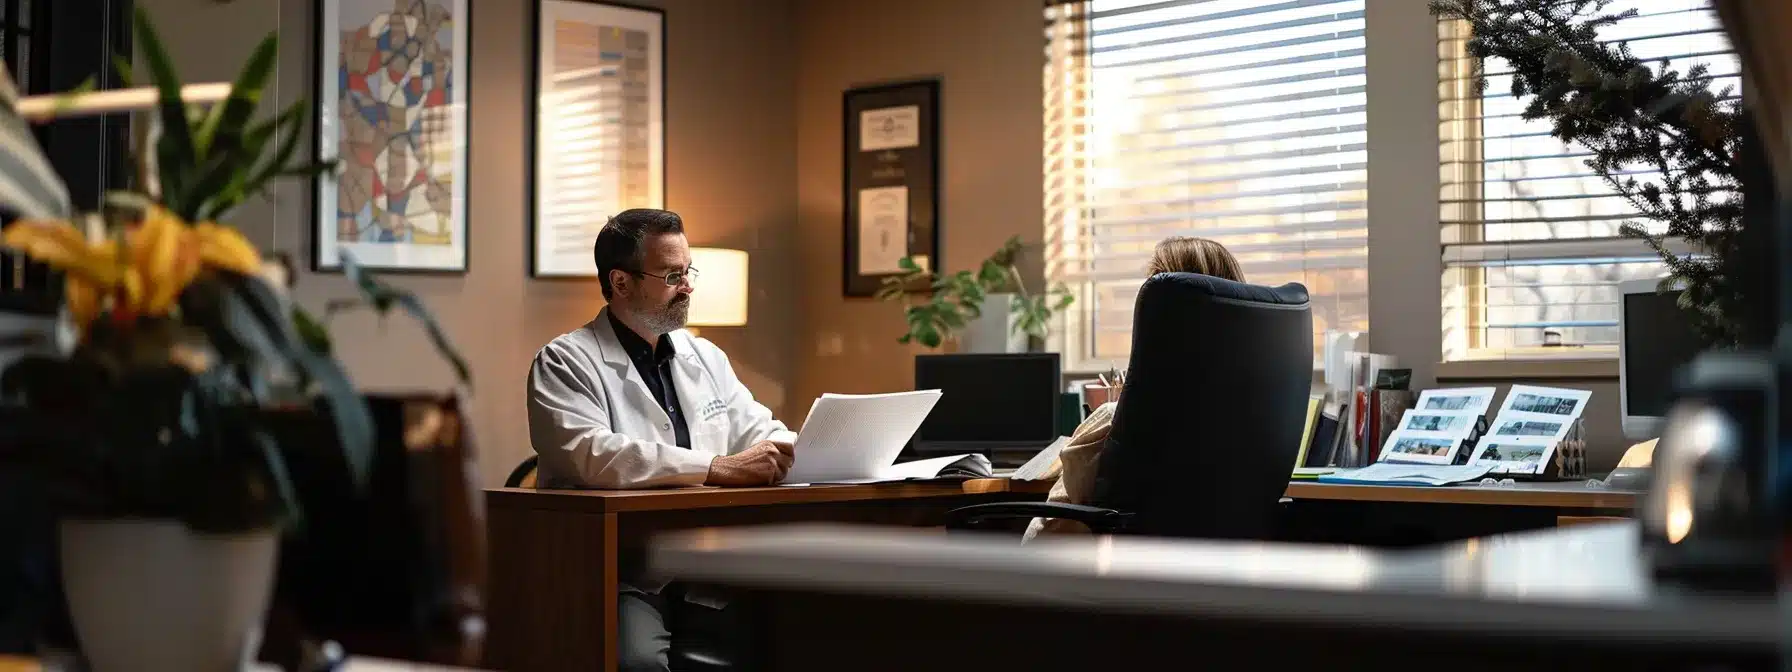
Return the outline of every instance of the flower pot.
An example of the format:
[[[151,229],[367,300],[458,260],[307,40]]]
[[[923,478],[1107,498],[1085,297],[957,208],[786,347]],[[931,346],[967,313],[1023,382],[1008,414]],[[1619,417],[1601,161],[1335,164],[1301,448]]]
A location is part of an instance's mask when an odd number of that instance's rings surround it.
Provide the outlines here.
[[[1014,328],[1018,320],[1014,313],[1015,295],[1006,293],[988,294],[980,307],[980,316],[966,321],[965,328],[958,331],[961,352],[986,354],[1023,353],[1028,351],[1028,341],[1026,333],[1017,333]]]
[[[176,520],[64,520],[59,529],[61,568],[71,621],[91,672],[236,672],[247,668],[255,658],[270,597],[279,535],[272,529],[233,534],[196,534]]]

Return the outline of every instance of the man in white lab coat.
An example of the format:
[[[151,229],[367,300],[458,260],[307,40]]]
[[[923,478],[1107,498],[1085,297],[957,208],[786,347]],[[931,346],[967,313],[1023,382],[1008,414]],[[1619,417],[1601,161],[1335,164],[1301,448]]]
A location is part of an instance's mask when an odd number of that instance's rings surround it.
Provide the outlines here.
[[[607,306],[583,327],[555,338],[536,355],[529,374],[528,415],[532,447],[539,454],[539,487],[638,488],[699,485],[758,486],[778,482],[790,468],[795,435],[750,394],[735,375],[725,354],[716,346],[683,330],[699,270],[692,267],[681,217],[666,210],[631,209],[612,217],[594,243],[594,260]],[[669,649],[675,644],[733,652],[744,640],[720,600],[685,592],[680,583],[627,575],[618,601],[620,664],[622,670],[666,670]]]

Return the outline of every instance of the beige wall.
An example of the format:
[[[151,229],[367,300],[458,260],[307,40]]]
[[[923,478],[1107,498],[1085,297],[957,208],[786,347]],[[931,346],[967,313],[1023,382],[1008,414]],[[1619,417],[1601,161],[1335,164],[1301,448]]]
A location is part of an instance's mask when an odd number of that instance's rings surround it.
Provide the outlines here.
[[[793,378],[798,306],[784,297],[797,276],[791,268],[795,219],[793,28],[790,4],[784,0],[635,0],[668,9],[668,207],[684,214],[692,243],[747,249],[752,255],[750,328],[711,329],[704,332],[730,353],[737,371],[755,394],[780,411],[787,396],[783,383]],[[394,283],[419,293],[432,306],[470,362],[475,380],[471,409],[485,483],[496,484],[529,452],[523,403],[526,367],[542,343],[587,321],[603,303],[594,283],[528,280],[526,263],[525,106],[532,53],[530,0],[471,0],[469,204],[470,272],[460,276],[391,276]],[[282,40],[278,89],[266,104],[270,110],[311,95],[313,0],[240,0],[223,6],[212,0],[137,0],[156,15],[165,41],[187,81],[228,79],[264,34],[277,30]],[[368,315],[343,317],[331,330],[356,382],[371,389],[446,389],[453,377],[407,319],[398,316],[382,324]],[[309,264],[311,208],[308,186],[285,184],[272,203],[252,203],[234,218],[259,246],[296,252]],[[352,295],[341,276],[303,274],[297,287],[301,303],[319,309],[326,300]]]
[[[916,0],[909,2],[869,2],[858,0],[797,0],[797,54],[798,258],[800,262],[798,356],[792,399],[811,399],[823,392],[870,392],[909,389],[912,385],[912,350],[895,341],[905,331],[898,306],[869,299],[845,298],[842,291],[842,94],[851,87],[933,76],[941,79],[940,267],[951,272],[972,267],[1013,234],[1035,244],[1042,239],[1042,20],[1039,0]]]

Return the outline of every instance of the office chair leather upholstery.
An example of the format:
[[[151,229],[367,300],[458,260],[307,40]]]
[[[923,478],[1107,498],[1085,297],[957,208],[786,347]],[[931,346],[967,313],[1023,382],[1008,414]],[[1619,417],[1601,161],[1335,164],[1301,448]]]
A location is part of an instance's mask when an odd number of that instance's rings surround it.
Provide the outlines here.
[[[1298,448],[1311,386],[1313,353],[1312,317],[1306,287],[1294,283],[1272,288],[1189,273],[1165,273],[1146,280],[1135,302],[1131,359],[1111,430],[1099,462],[1093,498],[1085,508],[1053,503],[1000,503],[960,508],[949,515],[948,528],[969,529],[991,519],[1038,516],[1079,520],[1098,533],[1122,532],[1158,536],[1249,539],[1270,538]]]
[[[539,455],[529,455],[507,476],[503,487],[514,488],[534,488],[536,484]]]

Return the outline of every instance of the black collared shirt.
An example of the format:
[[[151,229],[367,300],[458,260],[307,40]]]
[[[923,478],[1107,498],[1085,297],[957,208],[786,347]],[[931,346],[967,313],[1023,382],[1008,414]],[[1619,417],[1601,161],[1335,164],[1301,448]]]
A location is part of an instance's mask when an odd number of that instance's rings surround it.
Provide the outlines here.
[[[672,361],[676,353],[669,335],[661,334],[656,348],[610,313],[606,312],[619,341],[629,356],[635,368],[657,401],[670,418],[675,434],[677,446],[691,449],[690,431],[687,422],[681,411],[676,389],[673,384]]]

